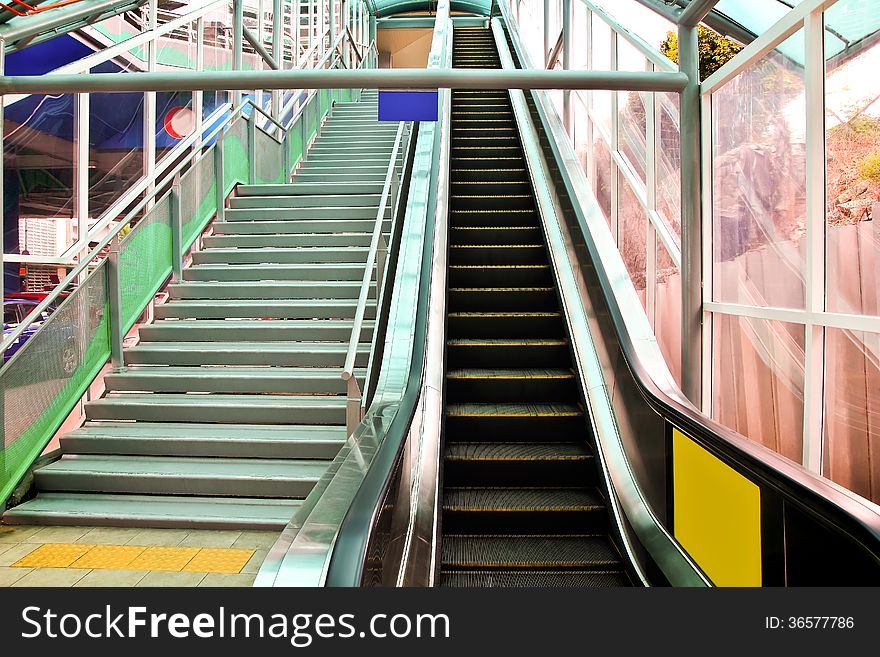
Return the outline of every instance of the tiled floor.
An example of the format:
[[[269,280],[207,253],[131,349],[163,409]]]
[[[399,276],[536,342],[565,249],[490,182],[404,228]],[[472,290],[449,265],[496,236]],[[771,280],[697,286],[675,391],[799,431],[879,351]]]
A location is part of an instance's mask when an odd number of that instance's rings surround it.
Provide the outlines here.
[[[227,586],[250,587],[269,548],[279,536],[276,532],[112,528],[16,526],[0,525],[0,587],[41,586],[77,586],[166,587]],[[14,565],[45,544],[71,544],[95,546],[126,546],[192,548],[202,555],[209,555],[207,551],[198,552],[200,548],[231,548],[239,550],[254,550],[253,555],[237,573],[208,572],[175,572],[164,570],[115,570],[96,568],[29,568]],[[192,561],[190,566],[198,568],[199,561]]]

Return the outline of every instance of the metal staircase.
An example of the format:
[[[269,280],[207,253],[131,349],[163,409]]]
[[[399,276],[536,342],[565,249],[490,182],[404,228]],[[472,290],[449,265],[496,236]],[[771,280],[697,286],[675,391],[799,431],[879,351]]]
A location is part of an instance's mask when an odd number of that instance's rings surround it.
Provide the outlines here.
[[[6,523],[238,528],[283,528],[346,440],[346,386],[341,376],[352,331],[365,267],[398,125],[377,123],[376,93],[364,92],[360,102],[337,104],[290,184],[239,186],[222,221],[216,221],[179,281],[168,286],[170,302],[155,307],[155,322],[140,329],[138,344],[125,351],[125,369],[105,376],[106,396],[85,404],[87,423],[61,438],[62,457],[33,471],[37,496],[4,513]],[[376,308],[375,293],[372,285],[355,359],[355,376],[363,378],[368,361]],[[390,232],[393,203],[387,203],[381,231]]]

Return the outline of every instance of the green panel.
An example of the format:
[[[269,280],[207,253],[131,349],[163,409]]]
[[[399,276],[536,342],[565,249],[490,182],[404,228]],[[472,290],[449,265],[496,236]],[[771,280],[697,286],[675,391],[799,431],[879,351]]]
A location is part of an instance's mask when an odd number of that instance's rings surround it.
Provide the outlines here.
[[[295,167],[300,161],[302,157],[302,135],[299,121],[296,121],[292,127],[288,135],[288,140],[290,156],[290,160],[289,160],[291,168]]]
[[[132,326],[146,305],[161,286],[171,271],[172,264],[171,255],[170,199],[167,194],[138,224],[120,244],[120,270],[121,304],[123,324],[126,331]]]
[[[223,141],[224,155],[224,179],[230,190],[238,183],[246,183],[248,179],[248,156],[245,131],[245,124],[244,120],[238,120],[226,134]]]
[[[216,211],[216,179],[214,167],[214,149],[211,147],[181,179],[182,197],[182,239],[184,248],[188,248],[207,224]]]
[[[109,358],[108,312],[106,306],[105,266],[102,262],[58,308],[39,330],[0,371],[0,401],[3,415],[4,439],[0,447],[0,509],[4,504],[14,488],[69,414]]]

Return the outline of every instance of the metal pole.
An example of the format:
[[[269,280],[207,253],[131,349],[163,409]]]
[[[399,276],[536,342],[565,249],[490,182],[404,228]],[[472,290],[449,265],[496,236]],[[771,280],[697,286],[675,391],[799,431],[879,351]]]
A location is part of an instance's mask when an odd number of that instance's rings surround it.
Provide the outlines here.
[[[143,157],[144,175],[149,181],[154,178],[156,166],[156,114],[157,98],[155,90],[144,90],[144,134],[144,146]],[[158,42],[156,36],[148,42],[148,71],[155,72],[157,65]],[[150,0],[148,15],[148,30],[155,30],[157,26],[157,0]],[[151,182],[146,191],[148,196],[154,187],[154,183]],[[155,200],[151,200],[145,209],[149,211]]]
[[[256,137],[257,125],[256,120],[257,112],[252,108],[251,114],[247,117],[248,167],[249,174],[248,177],[249,184],[253,185],[257,183],[256,148]]]
[[[216,187],[215,197],[216,209],[217,212],[216,221],[225,221],[225,203],[226,199],[225,180],[225,163],[223,150],[224,138],[224,131],[217,136],[214,147],[214,163]]]
[[[233,0],[233,71],[242,71],[243,65],[243,44],[244,32],[243,9],[243,0]],[[240,105],[242,96],[240,89],[235,89],[233,95],[233,107]]]
[[[204,52],[205,48],[204,41],[204,16],[197,18],[196,25],[196,70],[200,71],[204,71]],[[201,135],[203,122],[203,98],[204,92],[201,90],[194,90],[192,98],[193,106],[193,110],[195,117],[195,135]],[[200,145],[201,137],[196,145]],[[195,162],[196,157],[194,154],[193,163]],[[199,149],[195,148],[196,154]]]
[[[273,0],[272,51],[276,64],[276,68],[285,69],[283,42],[283,0]],[[282,93],[280,89],[273,89],[271,99],[271,114],[276,120],[280,120]]]
[[[281,68],[275,56],[267,50],[258,37],[250,30],[245,26],[243,26],[243,36],[256,51],[265,62],[274,70],[278,70]]]
[[[89,126],[90,98],[88,93],[75,94],[74,127],[75,132],[74,153],[73,206],[77,224],[77,233],[76,252],[79,258],[84,256],[88,247],[89,187]]]
[[[119,237],[117,233],[111,241],[105,269],[109,314],[108,318],[111,366],[114,371],[119,371],[125,369],[123,346],[124,335],[123,330],[122,303],[120,277],[120,258]]]
[[[542,67],[546,68],[549,61],[550,51],[550,30],[549,26],[550,4],[550,0],[543,0],[543,42]]]
[[[293,70],[174,72],[136,73],[121,75],[114,73],[26,76],[7,76],[0,79],[0,94],[26,93],[128,92],[141,91],[243,90],[279,88],[300,89],[333,89],[357,87],[373,88],[428,89],[456,88],[479,89],[582,89],[622,91],[681,92],[686,86],[689,78],[681,72],[606,71],[510,69],[399,68],[373,70],[317,69]]]
[[[562,0],[562,11],[563,15],[562,32],[563,47],[562,58],[562,65],[564,70],[569,70],[571,66],[571,21],[572,15],[571,0]],[[569,135],[573,137],[571,110],[571,90],[563,90],[563,123]]]
[[[679,70],[688,76],[688,83],[680,95],[680,151],[681,173],[681,230],[682,338],[681,347],[682,387],[684,394],[699,408],[701,404],[702,312],[701,211],[701,129],[697,27],[678,27],[679,54]]]
[[[691,0],[679,16],[678,21],[679,26],[687,29],[696,27],[703,18],[709,13],[719,0]]]
[[[179,174],[174,177],[171,188],[170,200],[172,274],[173,282],[182,282],[183,260],[182,223],[181,183]]]

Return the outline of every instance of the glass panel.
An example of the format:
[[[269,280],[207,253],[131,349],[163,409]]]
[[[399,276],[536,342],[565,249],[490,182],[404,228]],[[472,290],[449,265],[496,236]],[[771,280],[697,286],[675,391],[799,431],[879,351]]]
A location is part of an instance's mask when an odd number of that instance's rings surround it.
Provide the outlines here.
[[[622,175],[618,172],[619,209],[618,234],[618,247],[644,308],[646,304],[646,254],[647,232],[647,217],[644,209]]]
[[[610,227],[611,225],[611,203],[612,163],[610,151],[604,140],[594,132],[593,151],[595,166],[595,174],[592,179],[593,191]]]
[[[4,151],[3,202],[4,252],[57,257],[78,239],[78,226],[74,216],[74,150],[73,145],[75,96],[71,94],[57,95],[28,95],[6,107],[3,121]],[[27,266],[24,275],[20,276],[18,263],[5,263],[5,288],[11,291],[41,291],[50,281],[53,270],[31,265]]]
[[[726,426],[798,463],[802,462],[804,362],[804,327],[799,325],[715,313],[713,317],[713,417]]]
[[[592,62],[594,70],[611,70],[611,45],[612,33],[608,25],[598,17],[593,14],[592,19]],[[611,105],[612,91],[595,91],[591,93],[593,113],[606,134],[610,137],[611,131]]]
[[[144,93],[92,93],[89,98],[89,134],[90,158],[89,181],[89,212],[92,219],[97,219],[144,174],[143,148],[144,142]],[[113,62],[106,62],[91,69],[91,73],[120,73],[120,68]]]
[[[880,334],[828,328],[826,332],[826,409],[824,475],[853,491],[875,502],[880,502],[880,378]]]
[[[204,17],[204,56],[203,65],[205,71],[228,71],[233,69],[233,42],[231,29],[232,21],[231,11],[229,7],[211,9]],[[206,118],[219,105],[230,100],[229,92],[219,91],[215,92],[205,91],[203,95],[203,114]]]
[[[713,297],[716,301],[739,303],[747,305],[804,308],[805,162],[805,102],[803,70],[786,56],[774,51],[718,90],[712,97],[714,286]]]
[[[643,183],[646,179],[646,109],[642,95],[637,92],[618,92],[618,108],[619,150],[630,165],[632,170]]]
[[[672,229],[676,238],[676,243],[680,245],[681,226],[680,143],[679,94],[666,93],[664,94],[655,94],[655,101],[657,117],[656,124],[656,208],[659,214]]]
[[[880,77],[876,73],[880,67],[880,42],[874,39],[851,56],[827,58],[825,91],[827,196],[826,231],[827,266],[827,310],[834,312],[880,315],[880,233],[880,119]],[[839,2],[825,13],[826,22],[837,25],[845,21],[870,20],[869,14],[880,15],[880,0],[865,0],[861,2]]]
[[[680,273],[660,240],[656,240],[656,267],[654,332],[668,367],[680,388],[681,386],[681,278]]]

